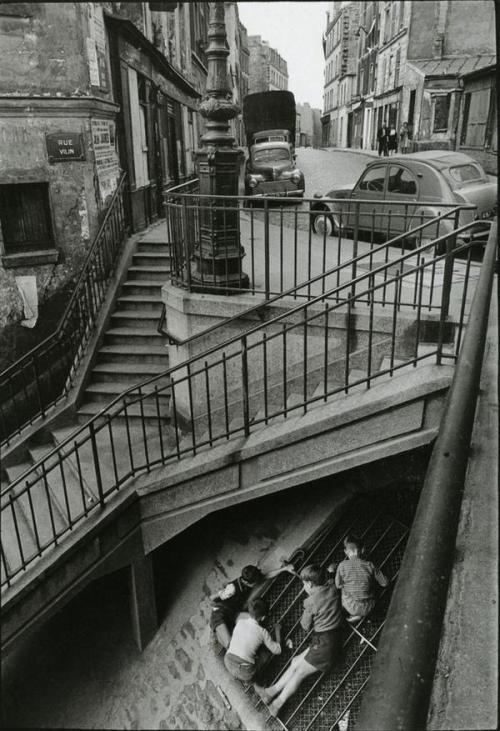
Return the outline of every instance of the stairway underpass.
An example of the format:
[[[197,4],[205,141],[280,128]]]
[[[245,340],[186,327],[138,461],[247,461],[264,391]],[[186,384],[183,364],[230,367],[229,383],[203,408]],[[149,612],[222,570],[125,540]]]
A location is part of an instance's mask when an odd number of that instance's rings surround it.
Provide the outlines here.
[[[378,490],[372,484],[372,495],[360,495],[350,500],[341,512],[321,526],[291,557],[297,571],[309,563],[318,563],[326,568],[332,562],[337,564],[344,558],[343,539],[349,534],[357,535],[365,544],[367,557],[383,570],[390,582],[386,589],[379,589],[375,609],[367,618],[353,625],[343,620],[343,653],[337,665],[328,673],[317,673],[307,678],[280,711],[278,720],[271,716],[251,685],[240,683],[242,690],[256,707],[262,718],[262,727],[295,731],[335,731],[339,721],[343,720],[347,729],[354,729],[363,693],[382,631],[388,607],[406,545],[406,541],[418,500],[421,485],[416,481],[403,487]],[[283,573],[271,581],[260,594],[269,602],[269,613],[266,619],[266,626],[271,629],[278,621],[282,628],[282,654],[274,657],[268,653],[258,677],[258,683],[267,686],[277,681],[295,656],[304,651],[308,645],[310,632],[305,632],[300,625],[303,601],[306,597],[300,578]]]

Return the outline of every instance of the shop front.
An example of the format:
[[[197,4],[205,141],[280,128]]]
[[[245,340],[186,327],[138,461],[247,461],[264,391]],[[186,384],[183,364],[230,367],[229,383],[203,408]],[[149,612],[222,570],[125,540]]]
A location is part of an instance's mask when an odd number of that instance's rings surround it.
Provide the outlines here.
[[[132,230],[141,230],[163,215],[163,191],[187,179],[193,172],[191,156],[197,138],[196,123],[197,102],[201,95],[191,85],[143,35],[130,21],[107,15],[106,22],[110,32],[111,60],[111,71],[116,97],[121,107],[117,122],[117,138],[121,166],[128,174],[128,211]]]

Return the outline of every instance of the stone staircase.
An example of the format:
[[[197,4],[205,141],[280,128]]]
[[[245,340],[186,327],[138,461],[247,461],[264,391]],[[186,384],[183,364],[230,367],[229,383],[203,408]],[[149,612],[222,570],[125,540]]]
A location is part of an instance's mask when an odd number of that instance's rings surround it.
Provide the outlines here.
[[[161,289],[170,272],[170,261],[169,248],[160,234],[161,228],[155,227],[139,241],[113,313],[95,364],[92,370],[90,381],[85,390],[78,414],[78,423],[85,423],[121,393],[135,385],[168,369],[168,354],[164,337],[156,331],[162,308]],[[169,414],[168,396],[159,395],[161,416],[167,419]],[[146,418],[157,418],[155,404],[151,402],[144,405],[143,413]],[[139,407],[131,406],[128,414],[132,419],[140,416]]]

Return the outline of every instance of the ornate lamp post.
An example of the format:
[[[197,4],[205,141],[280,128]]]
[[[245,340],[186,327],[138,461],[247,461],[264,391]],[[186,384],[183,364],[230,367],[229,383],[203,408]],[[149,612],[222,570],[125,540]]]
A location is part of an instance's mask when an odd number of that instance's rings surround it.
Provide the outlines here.
[[[206,132],[201,139],[202,146],[196,153],[196,166],[201,195],[237,196],[241,151],[235,145],[235,140],[229,131],[229,121],[241,111],[233,101],[227,77],[227,58],[229,51],[227,47],[224,2],[210,2],[210,8],[207,55],[208,63],[208,73],[206,95],[200,105],[200,112],[206,120]],[[206,199],[200,198],[200,238],[199,245],[194,254],[195,263],[191,276],[191,283],[197,289],[207,292],[224,289],[229,295],[233,290],[249,288],[249,278],[242,270],[243,248],[240,244],[238,218],[237,199]]]

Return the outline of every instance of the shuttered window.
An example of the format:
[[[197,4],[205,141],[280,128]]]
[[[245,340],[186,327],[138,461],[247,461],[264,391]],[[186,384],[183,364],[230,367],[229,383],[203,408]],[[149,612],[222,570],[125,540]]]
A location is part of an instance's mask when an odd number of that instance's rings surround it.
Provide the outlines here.
[[[7,254],[44,250],[54,247],[54,242],[51,223],[48,189],[48,183],[32,183],[26,184],[0,185],[0,221],[5,252]]]
[[[466,95],[464,112],[464,116],[462,134],[462,144],[468,147],[483,147],[485,143],[485,136],[489,114],[490,106],[490,88],[485,88]]]

